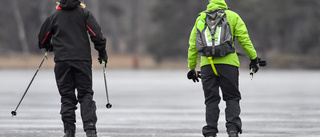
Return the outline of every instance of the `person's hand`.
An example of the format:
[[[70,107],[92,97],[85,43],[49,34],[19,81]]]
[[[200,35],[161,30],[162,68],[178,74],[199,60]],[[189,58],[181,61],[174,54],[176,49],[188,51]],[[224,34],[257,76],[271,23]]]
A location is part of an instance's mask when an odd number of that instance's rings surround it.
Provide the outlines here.
[[[53,50],[53,45],[51,44],[45,44],[43,47],[44,51],[47,52],[52,52]]]
[[[259,61],[262,60],[258,57],[256,58],[253,60],[252,59],[249,65],[249,69],[253,71],[251,72],[257,73],[259,69],[259,68],[258,64],[259,66]]]
[[[192,79],[194,83],[195,82],[199,82],[198,76],[199,76],[197,71],[194,70],[196,69],[190,69],[188,73],[187,72],[187,77],[188,79]]]
[[[102,64],[102,61],[105,61],[106,64],[108,61],[108,56],[106,55],[104,56],[99,56],[98,61],[99,59],[99,63]]]
[[[105,63],[105,68],[107,63],[108,63],[108,56],[106,52],[102,53],[99,53],[99,55],[98,60],[101,65],[104,60]]]

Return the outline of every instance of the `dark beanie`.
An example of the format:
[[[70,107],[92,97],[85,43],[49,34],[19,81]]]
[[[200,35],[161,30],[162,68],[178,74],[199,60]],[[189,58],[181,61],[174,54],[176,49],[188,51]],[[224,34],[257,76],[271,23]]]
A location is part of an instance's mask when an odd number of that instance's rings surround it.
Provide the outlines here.
[[[60,3],[60,7],[63,9],[70,10],[75,8],[78,7],[78,6],[81,2],[78,0],[61,0]]]

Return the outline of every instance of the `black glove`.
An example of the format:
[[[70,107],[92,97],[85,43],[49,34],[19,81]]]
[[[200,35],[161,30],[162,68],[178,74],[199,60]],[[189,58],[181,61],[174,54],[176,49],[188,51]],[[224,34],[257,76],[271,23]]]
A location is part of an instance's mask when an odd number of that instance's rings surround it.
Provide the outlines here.
[[[194,83],[195,82],[199,82],[198,76],[199,77],[201,78],[201,76],[197,74],[197,72],[193,69],[191,69],[187,74],[187,78],[190,79],[192,79]]]
[[[49,44],[44,44],[38,47],[41,49],[43,48],[45,52],[52,52],[53,50],[53,46],[50,42]],[[41,48],[41,46],[42,46],[42,47]]]
[[[254,73],[258,72],[259,68],[259,66],[258,66],[261,59],[259,57],[255,58],[253,61],[252,59],[249,65],[249,69],[251,70],[252,69]]]
[[[99,51],[99,55],[98,59],[100,64],[102,64],[102,60],[103,62],[104,60],[106,65],[108,61],[108,56],[106,50],[102,51]]]
[[[47,52],[52,52],[53,51],[53,47],[50,43],[51,46],[50,47],[46,47],[45,50]]]

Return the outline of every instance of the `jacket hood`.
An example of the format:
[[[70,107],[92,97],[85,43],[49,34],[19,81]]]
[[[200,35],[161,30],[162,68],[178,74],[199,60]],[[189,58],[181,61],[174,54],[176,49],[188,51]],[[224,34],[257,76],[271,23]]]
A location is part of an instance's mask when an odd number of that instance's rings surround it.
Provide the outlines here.
[[[67,10],[71,10],[77,8],[81,2],[78,0],[61,0],[60,3],[60,5],[59,5],[61,9]]]
[[[207,6],[207,11],[212,11],[218,9],[228,9],[228,7],[225,1],[226,0],[211,0],[209,4]]]

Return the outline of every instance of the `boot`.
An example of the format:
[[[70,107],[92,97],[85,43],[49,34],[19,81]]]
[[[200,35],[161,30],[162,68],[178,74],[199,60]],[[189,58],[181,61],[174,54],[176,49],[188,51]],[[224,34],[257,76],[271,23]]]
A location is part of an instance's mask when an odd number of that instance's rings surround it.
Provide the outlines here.
[[[95,130],[86,130],[86,133],[87,137],[97,137],[97,134]]]
[[[239,137],[238,134],[238,132],[236,131],[231,131],[229,132],[228,133],[229,137]]]
[[[64,137],[75,137],[75,131],[71,130],[66,130],[65,133]]]

